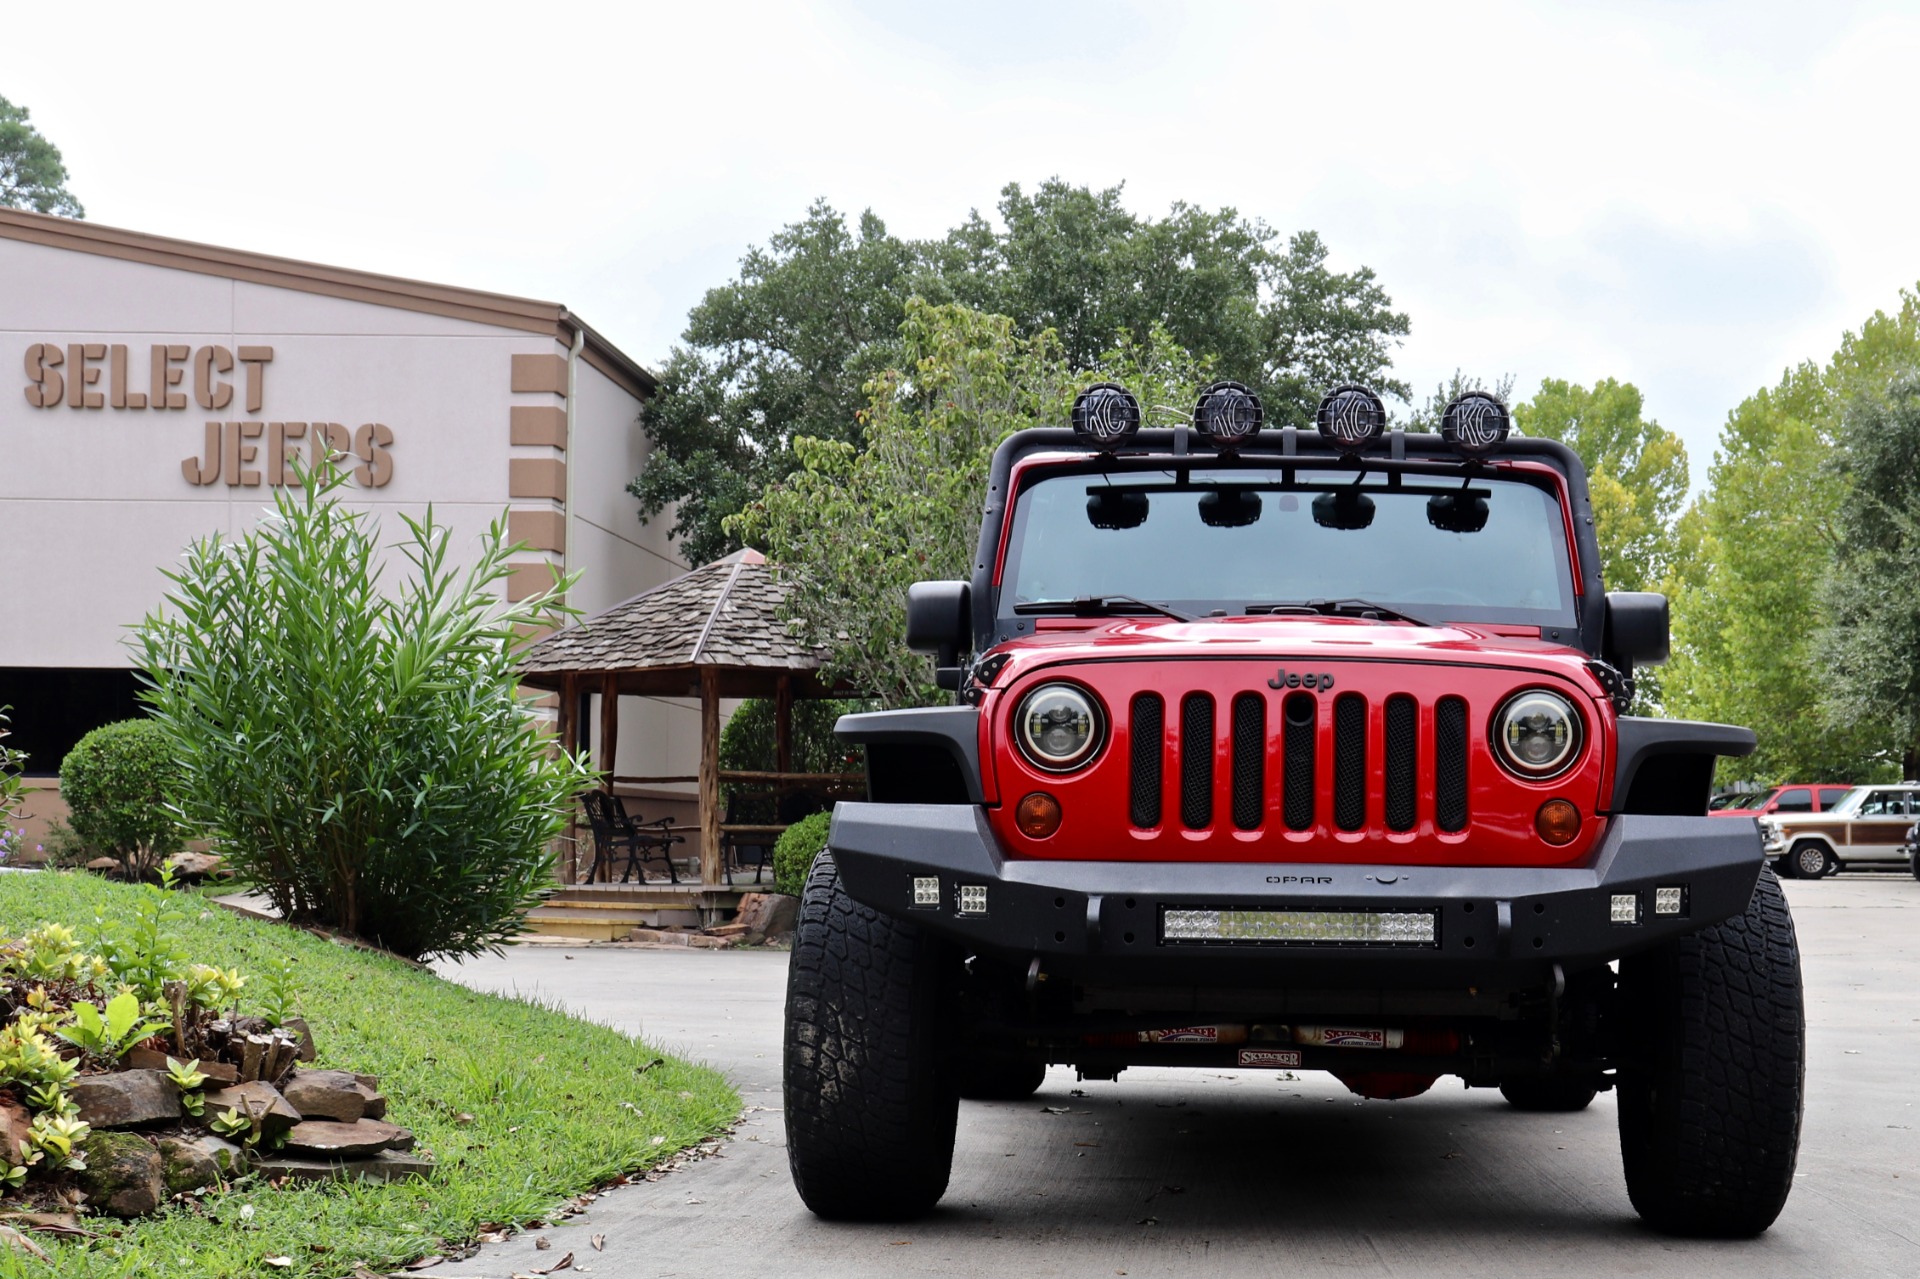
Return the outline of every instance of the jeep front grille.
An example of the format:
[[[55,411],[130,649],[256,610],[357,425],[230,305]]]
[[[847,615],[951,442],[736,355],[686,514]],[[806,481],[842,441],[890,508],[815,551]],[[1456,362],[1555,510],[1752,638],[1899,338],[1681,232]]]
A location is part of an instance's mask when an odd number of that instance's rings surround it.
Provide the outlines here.
[[[1134,826],[1148,830],[1161,824],[1163,779],[1170,768],[1179,777],[1180,823],[1189,830],[1207,829],[1215,822],[1215,761],[1224,757],[1229,769],[1228,817],[1235,829],[1254,832],[1273,819],[1293,831],[1308,831],[1321,820],[1346,833],[1377,827],[1396,833],[1414,831],[1419,824],[1421,767],[1430,760],[1434,782],[1433,824],[1451,834],[1468,826],[1468,730],[1466,701],[1451,694],[1431,702],[1427,731],[1421,731],[1422,703],[1410,694],[1396,693],[1374,702],[1359,692],[1343,691],[1331,697],[1331,714],[1323,714],[1324,695],[1298,690],[1276,697],[1250,691],[1234,694],[1224,717],[1218,715],[1213,695],[1195,690],[1180,697],[1178,732],[1167,733],[1164,698],[1149,692],[1134,697],[1130,709],[1130,816]],[[1330,776],[1323,777],[1318,766],[1323,753],[1331,760]]]

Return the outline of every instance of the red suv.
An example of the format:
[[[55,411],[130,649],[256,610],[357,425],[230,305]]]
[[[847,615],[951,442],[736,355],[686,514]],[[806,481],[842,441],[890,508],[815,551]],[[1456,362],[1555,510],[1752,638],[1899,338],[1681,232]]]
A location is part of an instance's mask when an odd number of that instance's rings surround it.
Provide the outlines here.
[[[805,886],[788,977],[783,1086],[790,1166],[802,1201],[827,1218],[904,1218],[929,1211],[947,1189],[961,1098],[1026,1098],[1045,1085],[1051,1063],[1106,1081],[1135,1065],[1238,1071],[1325,1070],[1366,1098],[1414,1098],[1444,1075],[1500,1091],[1517,1110],[1576,1111],[1615,1088],[1626,1188],[1643,1219],[1675,1233],[1752,1235],[1769,1227],[1791,1189],[1802,1107],[1804,1015],[1794,927],[1754,825],[1705,817],[1717,757],[1751,755],[1756,736],[1741,727],[1633,716],[1633,669],[1668,657],[1667,598],[1605,591],[1585,468],[1553,440],[1509,437],[1506,406],[1478,391],[1455,398],[1434,434],[1387,432],[1379,397],[1349,385],[1326,396],[1313,429],[1266,430],[1253,392],[1226,382],[1202,391],[1187,426],[1142,431],[1140,406],[1122,387],[1093,387],[1075,402],[1071,429],[1022,430],[1001,443],[978,487],[985,509],[970,581],[918,582],[906,599],[906,645],[928,653],[953,705],[846,715],[837,733],[868,748],[868,797],[841,804]]]
[[[1758,817],[1775,813],[1813,813],[1826,811],[1839,802],[1853,787],[1849,785],[1788,783],[1750,796],[1729,796],[1720,798],[1732,801],[1723,806],[1709,805],[1709,815],[1735,817]]]

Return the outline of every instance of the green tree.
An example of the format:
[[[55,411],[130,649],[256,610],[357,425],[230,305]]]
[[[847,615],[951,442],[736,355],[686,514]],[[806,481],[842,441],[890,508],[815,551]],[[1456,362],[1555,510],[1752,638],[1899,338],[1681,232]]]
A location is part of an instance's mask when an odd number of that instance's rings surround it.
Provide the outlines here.
[[[1072,369],[1051,331],[1023,338],[1007,317],[914,299],[901,329],[902,366],[886,370],[870,383],[864,450],[840,440],[796,440],[801,469],[770,489],[729,522],[730,531],[763,547],[795,585],[788,606],[792,623],[830,649],[823,677],[843,678],[887,707],[941,702],[925,658],[905,649],[904,603],[907,586],[918,580],[969,577],[992,450],[1007,434],[1038,421],[1062,421],[1078,389],[1103,378],[1121,380],[1147,404],[1191,403],[1208,367],[1186,353],[1161,329],[1137,343],[1127,334],[1088,371]]]
[[[1833,564],[1821,587],[1828,622],[1816,645],[1816,656],[1831,675],[1824,689],[1830,725],[1886,724],[1904,777],[1920,777],[1920,487],[1914,479],[1914,459],[1920,456],[1920,369],[1898,374],[1884,391],[1862,388],[1842,415],[1837,450],[1828,469],[1844,490],[1832,519],[1835,541]]]
[[[1822,586],[1833,574],[1839,515],[1850,477],[1831,467],[1842,408],[1863,388],[1884,387],[1894,372],[1920,362],[1920,291],[1903,291],[1901,308],[1892,316],[1877,311],[1857,332],[1848,332],[1826,367],[1810,361],[1788,371],[1777,386],[1759,391],[1734,410],[1722,431],[1706,492],[1677,526],[1679,551],[1669,588],[1674,600],[1674,660],[1662,671],[1663,689],[1673,714],[1748,725],[1759,733],[1759,749],[1745,761],[1722,761],[1721,780],[1828,780],[1861,782],[1887,778],[1898,743],[1882,717],[1836,720],[1820,713],[1831,677],[1815,646],[1829,619]]]
[[[152,721],[136,719],[108,724],[86,733],[65,757],[60,768],[61,796],[69,807],[69,825],[84,843],[118,859],[125,879],[141,880],[157,872],[163,859],[184,846],[183,834],[176,809],[180,769],[164,730]]]
[[[0,206],[77,218],[85,217],[82,205],[66,190],[67,173],[60,151],[30,124],[30,112],[0,96]]]
[[[502,605],[496,594],[519,547],[506,543],[504,517],[491,525],[470,568],[449,565],[449,531],[428,513],[397,546],[408,562],[405,580],[382,589],[378,527],[337,498],[343,474],[309,487],[276,489],[274,514],[241,538],[196,541],[173,573],[165,611],[149,615],[136,632],[150,708],[182,768],[180,804],[189,821],[217,838],[230,866],[265,893],[285,918],[340,928],[407,956],[471,954],[497,946],[523,929],[525,913],[552,885],[549,844],[565,825],[574,795],[593,780],[585,762],[558,751],[519,698],[515,651],[522,629],[548,621],[566,581],[531,599]]]
[[[1525,434],[1558,440],[1579,455],[1587,470],[1604,577],[1609,590],[1658,590],[1674,564],[1674,525],[1682,510],[1689,482],[1687,452],[1678,437],[1645,417],[1642,393],[1631,384],[1605,378],[1590,389],[1557,379],[1544,379],[1532,400],[1515,406],[1514,425]]]
[[[821,201],[742,260],[739,278],[706,294],[661,373],[661,389],[643,419],[654,452],[631,486],[644,521],[674,507],[673,535],[693,562],[709,561],[738,545],[724,519],[803,463],[793,441],[802,438],[859,446],[867,384],[884,369],[903,366],[900,330],[911,297],[1009,316],[1012,336],[1032,340],[1049,331],[1067,368],[1086,371],[1128,335],[1163,329],[1171,342],[1261,390],[1273,423],[1305,425],[1326,383],[1357,378],[1404,399],[1408,389],[1390,376],[1390,354],[1409,327],[1367,267],[1343,274],[1328,268],[1326,246],[1310,231],[1284,241],[1260,221],[1177,203],[1165,219],[1139,218],[1123,208],[1118,187],[1098,192],[1051,179],[1030,194],[1014,183],[1003,190],[996,222],[975,212],[943,238],[915,242],[898,238],[870,211],[850,230],[843,216]]]

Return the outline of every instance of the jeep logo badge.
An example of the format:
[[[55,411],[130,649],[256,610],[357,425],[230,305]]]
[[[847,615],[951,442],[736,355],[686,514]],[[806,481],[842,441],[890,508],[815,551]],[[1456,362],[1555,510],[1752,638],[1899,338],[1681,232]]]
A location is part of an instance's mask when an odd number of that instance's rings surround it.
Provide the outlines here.
[[[1303,675],[1297,672],[1290,673],[1281,667],[1274,677],[1267,681],[1268,686],[1273,689],[1294,688],[1329,690],[1334,686],[1334,677],[1329,673],[1310,673]]]

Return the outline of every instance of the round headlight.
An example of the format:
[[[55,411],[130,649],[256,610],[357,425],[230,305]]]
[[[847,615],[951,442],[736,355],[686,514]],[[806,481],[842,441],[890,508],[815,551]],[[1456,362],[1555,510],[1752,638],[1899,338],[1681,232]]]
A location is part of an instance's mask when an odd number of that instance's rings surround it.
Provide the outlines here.
[[[1069,772],[1088,762],[1099,749],[1104,735],[1104,722],[1098,706],[1088,694],[1073,685],[1056,683],[1040,686],[1024,698],[1015,713],[1014,736],[1024,756],[1037,767],[1048,772]]]
[[[1535,689],[1522,692],[1509,699],[1495,717],[1494,734],[1498,756],[1509,769],[1529,779],[1544,779],[1564,771],[1578,755],[1581,738],[1580,719],[1568,699],[1547,690]]]

